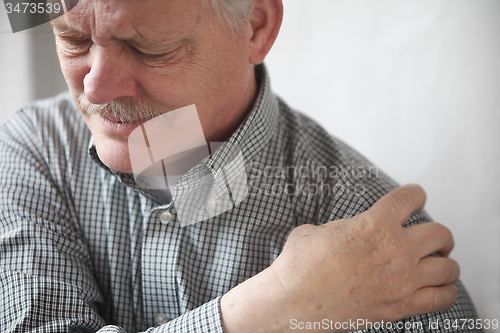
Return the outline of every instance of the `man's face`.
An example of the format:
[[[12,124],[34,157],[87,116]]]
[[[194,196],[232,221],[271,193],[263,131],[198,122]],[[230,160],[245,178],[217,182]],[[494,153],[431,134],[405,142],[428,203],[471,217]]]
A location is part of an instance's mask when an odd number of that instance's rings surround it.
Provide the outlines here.
[[[53,22],[59,60],[73,99],[94,137],[98,154],[105,165],[119,172],[131,172],[127,143],[130,132],[143,122],[159,114],[193,104],[197,107],[204,133],[207,141],[225,140],[244,117],[244,113],[252,104],[256,89],[252,65],[249,61],[248,44],[251,34],[246,26],[236,33],[231,32],[223,25],[210,7],[202,5],[202,0],[80,0],[79,4],[68,13]],[[109,104],[99,109],[95,104]]]

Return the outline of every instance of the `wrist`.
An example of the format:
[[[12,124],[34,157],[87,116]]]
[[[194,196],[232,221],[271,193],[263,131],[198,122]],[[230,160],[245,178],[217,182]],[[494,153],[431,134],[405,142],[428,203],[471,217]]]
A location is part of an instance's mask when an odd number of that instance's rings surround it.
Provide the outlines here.
[[[290,303],[286,301],[287,293],[279,278],[271,266],[260,273],[238,285],[223,296],[220,301],[220,306],[223,326],[226,333],[237,332],[283,332],[290,328],[288,310]]]

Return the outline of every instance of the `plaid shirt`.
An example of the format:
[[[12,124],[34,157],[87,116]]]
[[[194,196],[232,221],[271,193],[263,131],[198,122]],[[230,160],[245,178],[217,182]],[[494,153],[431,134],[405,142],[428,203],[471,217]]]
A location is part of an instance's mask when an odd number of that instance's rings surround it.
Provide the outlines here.
[[[152,193],[135,186],[132,175],[112,172],[100,162],[89,131],[67,93],[48,100],[39,101],[15,114],[0,130],[0,332],[139,332],[223,332],[218,301],[225,292],[269,266],[278,256],[291,230],[304,223],[320,224],[339,219],[349,218],[369,208],[378,198],[397,187],[395,183],[353,150],[327,133],[311,119],[292,110],[271,92],[267,75],[261,67],[261,88],[253,110],[228,142],[182,178],[177,186],[188,188],[196,185],[197,173],[202,172],[215,174],[229,162],[236,149],[241,149],[248,182],[243,182],[248,192],[243,201],[225,212],[201,222],[182,227],[174,204],[161,204]],[[445,330],[444,320],[477,318],[475,309],[464,287],[458,282],[458,301],[452,309],[408,319],[403,323],[422,323],[423,331],[429,331],[429,323],[441,319],[438,331],[461,331],[453,328]],[[411,215],[407,225],[426,222],[430,219],[421,211]],[[237,171],[228,169],[226,175],[230,180]],[[404,331],[395,325],[388,332]]]

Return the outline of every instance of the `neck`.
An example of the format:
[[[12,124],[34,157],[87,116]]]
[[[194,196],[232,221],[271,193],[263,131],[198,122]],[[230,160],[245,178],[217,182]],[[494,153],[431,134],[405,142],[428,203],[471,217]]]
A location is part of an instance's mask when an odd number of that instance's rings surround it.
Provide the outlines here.
[[[225,112],[221,112],[217,114],[208,122],[209,126],[203,128],[207,142],[222,142],[227,140],[238,128],[243,122],[253,107],[258,93],[258,86],[256,80],[255,70],[254,70],[253,65],[250,73],[248,82],[245,93],[234,105],[233,107],[228,108]]]

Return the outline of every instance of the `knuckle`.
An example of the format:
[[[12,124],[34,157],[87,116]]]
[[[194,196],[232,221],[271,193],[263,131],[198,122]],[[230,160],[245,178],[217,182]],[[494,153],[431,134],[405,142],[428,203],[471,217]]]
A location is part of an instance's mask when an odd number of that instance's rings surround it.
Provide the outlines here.
[[[457,261],[452,260],[454,268],[455,268],[456,274],[455,279],[456,277],[455,283],[456,281],[456,279],[457,281],[461,274],[461,271],[460,266]]]
[[[382,252],[384,253],[387,260],[394,261],[394,263],[400,263],[398,259],[403,257],[403,249],[401,249],[401,245],[398,241],[398,240],[393,237],[386,237],[383,241],[379,241],[380,245],[379,247],[383,247],[384,251]]]
[[[402,189],[406,189],[423,197],[424,199],[424,201],[427,197],[427,195],[423,187],[417,184],[406,184],[406,185],[402,187]]]
[[[358,221],[349,225],[349,229],[351,233],[360,237],[364,239],[370,239],[378,232],[376,231],[380,229],[376,227],[376,219],[370,215],[366,215],[362,220]]]
[[[423,187],[417,184],[413,184],[410,186],[413,186],[417,192],[421,192],[419,193],[423,196],[424,200],[424,202],[427,198],[427,194],[423,188]]]
[[[455,285],[447,285],[442,288],[440,292],[432,293],[428,300],[428,306],[436,311],[441,311],[452,307],[455,305],[458,295],[458,291]]]
[[[449,303],[451,304],[447,304],[451,307],[455,304],[458,297],[458,290],[456,286],[454,285],[450,285],[450,287],[452,294],[452,302]]]
[[[398,201],[399,202],[403,205],[407,207],[409,207],[413,206],[414,198],[414,196],[411,190],[407,187],[403,187],[398,189],[395,193],[395,195]]]
[[[401,319],[405,317],[405,313],[404,308],[400,303],[394,303],[387,307],[381,314],[382,319],[387,322],[393,322]]]
[[[454,241],[453,235],[451,231],[446,226],[436,223],[435,224],[435,232],[439,238],[440,239],[444,241],[451,242],[453,243]]]
[[[367,214],[362,216],[362,219],[359,220],[352,224],[351,227],[352,232],[359,234],[360,236],[364,234],[365,238],[371,237],[372,234],[378,229],[377,224],[378,224],[378,220],[376,217],[369,214]]]
[[[453,274],[453,264],[451,260],[445,259],[442,263],[440,270],[441,278],[443,282],[447,281],[449,277]]]
[[[429,308],[437,310],[439,310],[443,308],[443,298],[441,294],[439,293],[431,293],[428,300],[428,304]]]

